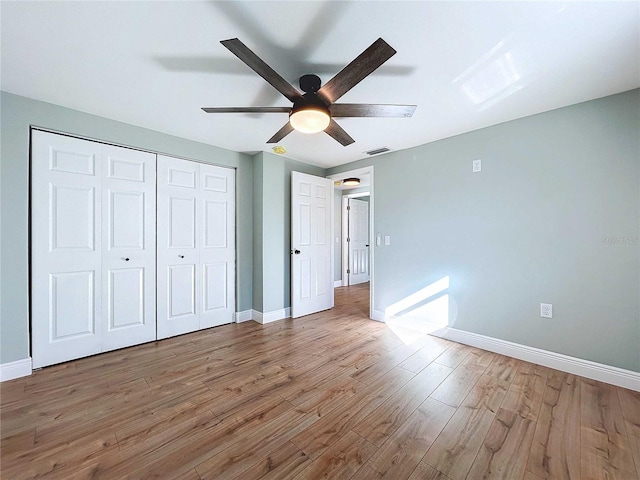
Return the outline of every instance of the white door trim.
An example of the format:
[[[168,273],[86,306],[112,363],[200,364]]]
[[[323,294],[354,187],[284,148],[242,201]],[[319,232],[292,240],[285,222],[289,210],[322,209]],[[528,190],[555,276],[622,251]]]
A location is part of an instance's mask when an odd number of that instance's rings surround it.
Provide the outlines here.
[[[374,241],[375,237],[374,210],[375,203],[374,186],[374,165],[369,166],[334,174],[327,177],[332,180],[341,179],[348,177],[357,177],[368,173],[370,176],[369,197],[370,195],[369,216],[369,236],[370,242]],[[374,300],[375,284],[375,254],[376,244],[370,243],[370,304],[369,317],[374,320],[374,308],[375,304]],[[332,208],[332,227],[334,224],[335,208]]]

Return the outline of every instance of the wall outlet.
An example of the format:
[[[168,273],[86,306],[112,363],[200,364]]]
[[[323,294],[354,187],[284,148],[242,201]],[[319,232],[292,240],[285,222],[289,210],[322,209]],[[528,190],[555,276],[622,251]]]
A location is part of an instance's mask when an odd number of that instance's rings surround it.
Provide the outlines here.
[[[472,167],[473,173],[475,173],[480,172],[482,167],[481,166],[481,159],[477,159],[472,161]]]
[[[553,318],[553,315],[552,304],[548,304],[542,303],[540,305],[540,316],[544,318]]]

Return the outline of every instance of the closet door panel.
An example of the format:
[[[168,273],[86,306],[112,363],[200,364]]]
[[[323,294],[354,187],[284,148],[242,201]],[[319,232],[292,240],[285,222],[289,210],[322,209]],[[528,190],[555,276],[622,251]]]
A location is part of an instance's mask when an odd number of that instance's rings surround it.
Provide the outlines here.
[[[156,257],[155,222],[156,204],[156,154],[103,144],[101,161],[102,173],[102,208],[103,224],[102,281],[104,298],[102,315],[103,341],[103,352],[155,340],[156,336],[155,308],[156,304],[155,279]]]
[[[199,235],[200,245],[200,261],[202,265],[202,290],[200,328],[207,328],[232,322],[234,321],[235,303],[235,171],[227,168],[201,164],[200,169],[201,199],[201,218]]]
[[[31,194],[31,318],[33,367],[37,368],[101,352],[102,332],[99,326],[101,311],[101,215],[100,202],[101,188],[99,174],[100,144],[34,130],[32,137]]]
[[[157,335],[159,339],[199,330],[199,315],[197,299],[201,296],[199,277],[199,256],[196,242],[198,218],[197,208],[198,202],[198,164],[183,160],[159,155],[158,160],[157,262],[157,293],[158,297],[157,316]]]

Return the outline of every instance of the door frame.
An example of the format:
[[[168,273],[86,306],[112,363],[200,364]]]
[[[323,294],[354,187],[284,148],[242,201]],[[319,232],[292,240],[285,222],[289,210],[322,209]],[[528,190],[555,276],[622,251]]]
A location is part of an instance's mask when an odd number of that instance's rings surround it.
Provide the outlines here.
[[[374,190],[374,166],[372,165],[366,167],[350,170],[327,176],[331,180],[343,179],[349,177],[358,177],[358,175],[370,174],[370,179],[369,194],[370,198],[369,207],[369,237],[371,246],[369,250],[370,286],[369,311],[369,319],[377,320],[374,316],[374,304],[375,264],[374,260],[375,256],[375,244],[371,242],[375,239],[374,210],[375,199]],[[335,225],[335,207],[332,210],[332,229]],[[334,249],[334,253],[339,249]],[[335,231],[333,236],[335,239]]]

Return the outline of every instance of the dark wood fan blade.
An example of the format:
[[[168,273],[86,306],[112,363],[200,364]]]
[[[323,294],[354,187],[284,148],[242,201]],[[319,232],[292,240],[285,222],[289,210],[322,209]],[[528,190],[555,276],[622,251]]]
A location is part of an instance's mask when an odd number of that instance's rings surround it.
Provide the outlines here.
[[[397,52],[380,37],[368,48],[324,85],[318,92],[318,95],[329,104],[333,103],[389,59]]]
[[[301,94],[295,88],[240,41],[236,38],[220,41],[223,45],[276,89],[292,102],[302,97]]]
[[[416,109],[416,105],[402,105],[380,104],[332,104],[329,108],[332,117],[411,117]]]
[[[332,119],[331,120],[329,126],[324,130],[325,132],[344,146],[350,145],[356,141],[347,134],[345,130]]]
[[[290,123],[288,121],[282,128],[267,141],[267,143],[276,143],[278,142],[294,130]]]
[[[202,110],[208,113],[290,113],[292,107],[203,107]]]

